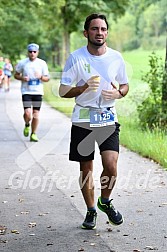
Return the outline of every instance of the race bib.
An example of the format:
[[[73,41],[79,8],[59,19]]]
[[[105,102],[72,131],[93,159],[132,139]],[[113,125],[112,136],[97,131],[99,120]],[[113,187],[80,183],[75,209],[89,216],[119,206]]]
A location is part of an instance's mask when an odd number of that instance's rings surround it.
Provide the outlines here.
[[[90,109],[90,127],[102,127],[115,124],[115,119],[114,121],[115,117],[114,114],[111,110],[103,109],[105,110],[99,109]]]
[[[32,86],[36,86],[40,84],[40,80],[38,79],[33,79],[28,81],[28,85]]]

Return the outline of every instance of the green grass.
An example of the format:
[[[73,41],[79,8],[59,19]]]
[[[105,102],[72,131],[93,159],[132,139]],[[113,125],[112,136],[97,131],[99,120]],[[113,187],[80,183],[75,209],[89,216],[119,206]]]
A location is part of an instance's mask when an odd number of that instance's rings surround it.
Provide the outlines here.
[[[69,117],[71,116],[73,109],[74,103],[74,99],[72,99],[60,98],[58,94],[59,82],[60,84],[59,80],[53,80],[53,79],[49,81],[49,82],[44,85],[44,91],[45,95],[44,96],[44,100],[49,103],[52,107],[67,115]]]
[[[132,79],[132,83],[133,85],[133,80],[138,80],[140,81],[143,74],[148,71],[149,67],[148,65],[149,59],[149,55],[151,55],[153,51],[133,50],[135,51],[126,52],[122,53],[122,54],[127,65],[127,71],[129,70],[128,76],[130,76],[130,82]],[[163,50],[157,50],[153,52],[157,54],[156,55],[160,57],[165,61],[165,49]]]
[[[121,117],[120,116],[119,120],[121,127],[120,141],[122,145],[146,158],[153,160],[161,165],[166,169],[167,169],[167,158],[166,154],[167,150],[167,137],[164,132],[158,130],[154,130],[152,133],[149,129],[144,131],[140,129],[139,125],[138,124],[134,119],[134,117],[131,121],[129,118]]]
[[[130,90],[128,94],[124,99],[118,100],[116,104],[118,115],[119,121],[121,125],[120,143],[124,146],[133,151],[140,154],[141,156],[149,158],[153,160],[161,165],[167,169],[167,160],[166,156],[167,150],[167,137],[164,132],[156,130],[152,132],[148,130],[142,131],[139,126],[138,123],[136,110],[138,105],[149,95],[149,90],[148,85],[141,80],[142,75],[146,73],[149,69],[148,63],[149,59],[149,55],[151,55],[152,51],[148,51],[136,50],[137,51],[126,52],[122,54],[126,62],[129,79]],[[64,113],[70,117],[73,109],[74,103],[74,99],[70,99],[60,98],[58,94],[59,80],[52,80],[45,85],[45,93],[44,98],[51,106]],[[161,50],[154,52],[165,60],[165,50]]]

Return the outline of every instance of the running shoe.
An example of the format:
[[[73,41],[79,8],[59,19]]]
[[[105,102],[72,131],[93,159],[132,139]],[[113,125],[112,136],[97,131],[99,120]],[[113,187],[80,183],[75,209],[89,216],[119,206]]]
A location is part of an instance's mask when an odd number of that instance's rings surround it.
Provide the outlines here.
[[[84,221],[82,225],[82,229],[90,229],[88,230],[94,229],[96,228],[96,224],[97,212],[93,210],[88,210]]]
[[[99,196],[97,205],[99,209],[107,214],[108,218],[110,223],[115,225],[119,225],[123,223],[123,218],[121,214],[115,209],[112,203],[111,204],[112,199],[108,202],[104,204],[104,203],[101,202],[101,196],[100,198]]]
[[[30,141],[37,142],[38,142],[38,138],[36,134],[34,133],[32,133],[30,137]]]
[[[25,137],[28,137],[29,135],[30,130],[30,126],[25,126],[23,133]]]

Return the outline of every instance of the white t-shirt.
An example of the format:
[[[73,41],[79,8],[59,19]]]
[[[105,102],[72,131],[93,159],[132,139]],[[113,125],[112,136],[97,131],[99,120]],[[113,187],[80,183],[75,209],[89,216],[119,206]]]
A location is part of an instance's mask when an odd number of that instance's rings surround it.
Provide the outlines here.
[[[24,94],[35,94],[42,95],[44,94],[43,87],[41,80],[36,79],[36,74],[38,74],[42,76],[49,76],[48,68],[46,63],[44,60],[37,58],[33,61],[32,61],[28,58],[22,60],[17,64],[16,69],[16,70],[18,73],[22,73],[23,76],[27,76],[31,79],[29,80],[31,81],[27,82],[22,81],[21,89],[21,93]]]
[[[86,90],[80,95],[75,98],[76,104],[74,108],[72,118],[72,122],[90,122],[89,113],[85,113],[87,109],[89,112],[89,108],[106,108],[111,107],[115,115],[115,122],[117,119],[115,108],[115,100],[108,101],[104,100],[101,94],[102,90],[110,90],[113,88],[111,83],[128,84],[128,78],[126,73],[124,60],[119,52],[107,47],[106,53],[100,56],[91,55],[88,51],[86,46],[85,46],[70,54],[70,55],[66,62],[63,73],[62,72],[61,84],[71,86],[81,86],[85,84],[90,77],[96,75],[100,76],[100,85],[96,93],[91,90]],[[86,118],[86,114],[88,115]]]

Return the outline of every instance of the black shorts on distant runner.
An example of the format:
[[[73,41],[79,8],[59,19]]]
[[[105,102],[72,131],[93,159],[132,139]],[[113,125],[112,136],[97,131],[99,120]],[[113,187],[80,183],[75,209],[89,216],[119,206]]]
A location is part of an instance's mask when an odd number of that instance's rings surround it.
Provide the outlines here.
[[[98,145],[100,150],[100,155],[103,151],[108,150],[110,150],[115,151],[119,153],[119,140],[120,124],[116,122],[115,125],[112,125],[103,127],[91,128],[89,127],[89,123],[80,123],[72,124],[71,131],[70,151],[69,156],[69,160],[78,162],[85,161],[94,160],[95,145],[95,141],[96,141]]]
[[[25,109],[33,107],[34,110],[40,110],[42,102],[42,95],[37,95],[25,94],[23,95],[22,96],[23,105],[24,109]]]

